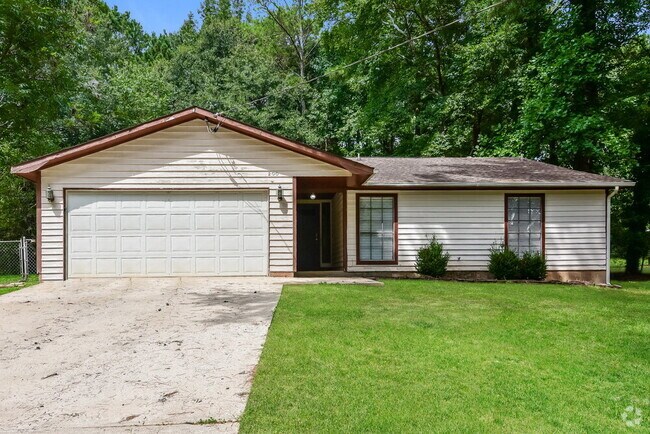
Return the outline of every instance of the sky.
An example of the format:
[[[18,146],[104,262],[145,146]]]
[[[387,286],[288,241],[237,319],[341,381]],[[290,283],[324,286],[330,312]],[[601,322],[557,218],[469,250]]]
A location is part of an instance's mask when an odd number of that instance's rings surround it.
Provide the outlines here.
[[[141,23],[147,33],[153,32],[160,34],[164,29],[168,32],[178,31],[190,11],[196,13],[202,0],[105,0],[110,7],[117,6],[119,11],[124,12],[129,11],[132,18]]]

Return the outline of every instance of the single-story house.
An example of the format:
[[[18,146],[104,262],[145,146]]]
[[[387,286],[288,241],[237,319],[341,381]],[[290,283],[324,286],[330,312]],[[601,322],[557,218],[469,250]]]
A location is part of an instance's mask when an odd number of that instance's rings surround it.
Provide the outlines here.
[[[609,273],[610,198],[619,188],[634,184],[620,179],[572,170],[521,158],[342,158],[200,108],[194,107],[17,165],[11,172],[37,183],[38,266],[42,280],[94,277],[143,276],[229,276],[252,275],[291,276],[297,273],[319,271],[376,274],[413,273],[417,250],[435,236],[450,254],[449,271],[461,275],[487,275],[489,248],[501,242],[518,251],[541,251],[546,256],[550,279],[607,282]]]

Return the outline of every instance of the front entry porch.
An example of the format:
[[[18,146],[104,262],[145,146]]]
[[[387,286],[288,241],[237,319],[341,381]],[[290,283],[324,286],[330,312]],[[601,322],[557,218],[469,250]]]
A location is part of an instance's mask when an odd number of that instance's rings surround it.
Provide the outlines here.
[[[326,180],[320,179],[318,184],[311,182],[309,178],[303,178],[298,180],[296,192],[296,218],[295,222],[296,244],[296,273],[343,273],[345,266],[345,206],[344,202],[345,194],[344,186],[334,185]]]

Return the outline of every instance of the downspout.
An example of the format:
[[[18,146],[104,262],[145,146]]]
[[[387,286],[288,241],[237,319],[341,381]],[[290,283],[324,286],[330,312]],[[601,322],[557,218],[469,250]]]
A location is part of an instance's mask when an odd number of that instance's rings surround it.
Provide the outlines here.
[[[619,192],[619,186],[617,186],[607,194],[606,199],[606,231],[607,235],[606,254],[606,284],[611,285],[610,273],[611,247],[611,198]]]

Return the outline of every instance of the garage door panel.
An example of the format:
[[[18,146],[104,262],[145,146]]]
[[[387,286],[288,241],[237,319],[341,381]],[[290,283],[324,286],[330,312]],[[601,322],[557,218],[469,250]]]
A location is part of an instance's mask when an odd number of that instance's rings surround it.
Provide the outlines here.
[[[217,274],[218,272],[216,261],[215,257],[198,257],[195,262],[196,264],[196,273],[201,274]]]
[[[243,257],[244,271],[246,273],[259,273],[263,270],[264,266],[264,258],[261,256],[254,257]]]
[[[89,258],[84,259],[80,258],[73,262],[70,266],[70,275],[90,275],[94,274],[93,265],[93,260]]]
[[[69,226],[71,230],[78,231],[90,231],[92,228],[92,217],[85,215],[77,215],[69,217]]]
[[[69,277],[102,276],[118,276],[217,275],[266,275],[268,270],[268,193],[262,192],[133,192],[69,191],[67,198],[67,264]]]
[[[168,223],[166,214],[146,214],[145,219],[145,227],[147,231],[166,231]]]
[[[142,237],[138,236],[121,236],[121,251],[124,253],[141,253],[143,249],[142,242]]]
[[[99,275],[108,276],[112,276],[118,274],[117,262],[118,258],[98,258],[94,261],[96,261],[96,267],[97,265],[96,273]]]
[[[192,235],[185,235],[183,236],[171,236],[171,249],[172,253],[187,253],[192,251]]]
[[[219,247],[218,252],[235,252],[241,250],[240,241],[241,235],[221,235],[219,238]]]
[[[92,253],[93,249],[92,247],[93,241],[92,237],[85,237],[82,236],[73,238],[71,241],[69,248],[72,253],[79,254],[88,254]]]
[[[214,214],[208,214],[202,213],[195,215],[195,229],[198,231],[202,230],[206,230],[213,231],[216,227],[215,222],[215,218]]]
[[[193,271],[192,266],[193,258],[189,257],[171,257],[171,274],[191,274]]]
[[[99,236],[95,238],[95,252],[100,253],[117,253],[118,237],[116,236]]]
[[[118,202],[121,209],[126,210],[139,210],[143,208],[143,200],[132,198],[124,198]]]
[[[145,243],[145,253],[163,253],[168,250],[167,241],[167,236],[146,236]]]
[[[125,214],[120,216],[120,227],[121,231],[134,231],[141,232],[144,228],[142,224],[142,215]]]
[[[217,247],[216,236],[212,235],[200,235],[195,237],[195,244],[197,252],[217,252]]]
[[[193,202],[189,200],[177,199],[173,200],[175,201],[170,202],[170,205],[172,209],[186,210],[193,207]]]
[[[116,198],[116,194],[107,194],[102,196],[102,202],[94,202],[94,208],[100,210],[104,209],[113,210],[119,207],[119,203]],[[93,195],[88,195],[91,200],[93,199]]]
[[[241,273],[241,262],[242,262],[240,257],[229,257],[223,256],[219,258],[219,274],[226,275],[236,275]]]
[[[93,230],[96,232],[104,231],[109,232],[113,232],[117,230],[117,215],[96,215],[94,221],[95,223],[94,228],[90,228],[87,230]],[[76,230],[73,226],[71,229]]]
[[[158,195],[147,195],[145,202],[145,209],[158,210],[164,210],[168,209],[168,202],[160,199]]]
[[[127,274],[136,275],[143,274],[144,271],[142,265],[142,259],[138,258],[123,258],[121,261],[121,270],[123,274]]]
[[[258,214],[252,214],[248,213],[243,215],[243,225],[244,229],[261,229],[265,226],[265,222],[263,216]]]
[[[190,214],[182,214],[172,213],[170,217],[170,231],[186,231],[191,229],[191,218]]]
[[[246,235],[242,238],[244,243],[243,250],[246,252],[257,252],[262,253],[265,248],[264,237],[260,235]]]
[[[235,208],[235,209],[240,207],[241,197],[236,194],[224,194],[220,196],[218,204],[221,209],[231,209]]]
[[[146,266],[145,273],[148,275],[164,275],[168,272],[168,268],[167,264],[168,260],[167,258],[146,258]]]
[[[231,213],[225,214],[221,213],[223,214],[219,214],[219,231],[229,231],[233,230],[238,231],[240,228],[239,222],[240,218],[240,214],[236,213]]]

